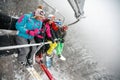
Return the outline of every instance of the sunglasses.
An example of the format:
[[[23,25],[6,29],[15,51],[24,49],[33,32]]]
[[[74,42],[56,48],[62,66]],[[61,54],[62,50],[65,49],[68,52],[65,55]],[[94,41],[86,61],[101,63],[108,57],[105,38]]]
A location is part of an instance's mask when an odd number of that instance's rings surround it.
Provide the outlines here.
[[[43,16],[44,16],[45,12],[43,11],[39,11],[39,14]]]

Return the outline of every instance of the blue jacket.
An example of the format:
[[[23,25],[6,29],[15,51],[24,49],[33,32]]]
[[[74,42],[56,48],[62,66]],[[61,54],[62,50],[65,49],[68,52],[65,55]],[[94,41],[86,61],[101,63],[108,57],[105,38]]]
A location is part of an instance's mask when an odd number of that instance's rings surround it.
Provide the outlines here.
[[[31,36],[26,33],[27,30],[31,30],[38,29],[40,30],[42,26],[42,22],[38,20],[37,20],[33,17],[33,13],[28,13],[30,14],[25,14],[19,18],[19,19],[16,24],[16,28],[18,31],[18,36],[20,36],[26,39],[31,39],[35,37],[33,36]]]

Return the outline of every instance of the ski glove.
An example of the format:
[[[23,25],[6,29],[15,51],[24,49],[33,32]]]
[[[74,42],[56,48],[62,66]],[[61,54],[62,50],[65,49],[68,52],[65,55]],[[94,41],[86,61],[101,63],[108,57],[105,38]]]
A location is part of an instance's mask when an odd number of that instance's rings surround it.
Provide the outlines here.
[[[39,34],[39,30],[37,29],[33,30],[27,30],[26,33],[32,36],[34,36],[38,34]]]
[[[63,38],[59,40],[61,41],[59,42],[64,43],[64,39]]]
[[[54,40],[51,36],[50,39],[52,42],[53,44],[54,42]]]
[[[43,36],[39,35],[36,35],[37,38],[43,39]]]

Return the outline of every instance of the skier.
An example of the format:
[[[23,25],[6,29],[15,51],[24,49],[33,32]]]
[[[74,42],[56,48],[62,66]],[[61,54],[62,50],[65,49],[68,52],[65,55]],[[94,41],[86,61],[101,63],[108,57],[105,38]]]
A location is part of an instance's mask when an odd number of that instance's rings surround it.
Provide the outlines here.
[[[35,38],[36,43],[44,42],[51,41],[54,43],[54,42],[51,32],[50,27],[51,29],[50,24],[50,20],[46,18],[46,19],[43,20],[43,24],[41,30],[39,31],[41,31],[39,35],[43,36],[41,38],[35,37]],[[37,53],[36,56],[43,55],[41,54],[47,53],[48,48],[49,50],[50,45],[48,44],[44,44],[46,45],[43,45]]]
[[[28,14],[25,14],[19,18],[19,19],[16,24],[16,28],[18,32],[16,39],[16,42],[18,45],[35,43],[34,38],[34,36],[41,37],[38,35],[40,32],[40,30],[42,26],[42,21],[44,18],[44,11],[42,10],[42,6],[37,6],[39,7],[35,10],[36,11]],[[19,51],[18,58],[18,62],[23,65],[27,65],[25,64],[32,65],[33,63],[33,56],[36,49],[36,47],[29,47],[24,48],[21,48],[17,50]]]
[[[59,31],[59,36],[58,40],[60,41],[57,42],[57,46],[55,50],[54,49],[54,53],[58,54],[57,55],[60,59],[65,61],[66,59],[62,54],[63,49],[64,45],[64,38],[66,35],[66,31],[68,28],[68,27],[64,25],[63,27],[62,24],[62,23],[60,19],[56,21],[56,25],[57,24],[59,28],[58,33]]]
[[[54,49],[56,48],[57,44],[55,41],[57,38],[58,37],[57,34],[58,27],[55,23],[55,16],[51,14],[50,15],[49,13],[48,18],[50,21],[49,20],[50,30],[52,37],[53,40],[51,41],[47,40],[52,43],[48,45],[50,46],[49,49],[47,51],[46,61],[46,65],[48,68],[51,67],[52,63],[52,56],[53,58],[52,54]]]
[[[53,47],[53,43],[54,45],[55,43],[53,39],[53,37],[51,33],[51,25],[50,27],[51,23],[51,20],[47,18],[43,20],[43,25],[41,30],[39,31],[41,31],[40,35],[44,38],[41,38],[35,37],[35,39],[37,43],[44,42],[48,42],[46,41],[51,42],[50,46],[49,44],[46,44],[40,48],[40,49],[36,55],[37,56],[44,54],[42,53],[47,53],[46,59],[49,57],[51,58],[51,54],[52,52],[50,51],[54,51],[50,49],[55,47]],[[47,61],[48,60],[46,60],[46,61]]]
[[[49,67],[51,67],[52,61],[52,56],[51,56],[53,52],[56,53],[61,60],[66,60],[66,59],[62,54],[64,43],[64,37],[66,34],[67,26],[63,26],[62,28],[62,21],[59,19],[55,21],[55,16],[51,14],[47,17],[51,20],[51,33],[55,41],[56,40],[60,40],[50,44],[50,47],[47,52],[48,56],[46,56],[46,65]]]

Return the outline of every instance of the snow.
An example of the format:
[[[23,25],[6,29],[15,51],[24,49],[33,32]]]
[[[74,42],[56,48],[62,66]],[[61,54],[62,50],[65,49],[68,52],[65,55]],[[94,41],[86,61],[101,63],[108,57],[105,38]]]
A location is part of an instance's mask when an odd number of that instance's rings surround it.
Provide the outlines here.
[[[57,80],[119,80],[119,67],[119,46],[119,13],[116,11],[119,11],[119,8],[116,8],[117,4],[112,3],[115,1],[111,2],[106,0],[86,0],[85,11],[86,18],[81,20],[80,21],[80,22],[74,25],[69,27],[66,38],[65,45],[63,53],[67,60],[63,61],[59,60],[56,56],[52,67],[49,69],[50,71],[56,79]],[[16,57],[17,56],[12,56],[1,57],[0,60],[0,75],[1,78],[2,76],[2,80],[29,80],[32,78],[31,77],[27,71],[23,72],[19,72],[21,71],[19,64],[17,64]],[[67,0],[63,2],[63,0],[44,0],[47,2],[52,6],[62,13],[65,17],[65,23],[67,24],[75,20],[73,11],[67,1]],[[44,80],[48,80],[47,76],[43,73],[39,67],[35,67],[38,72],[39,72],[43,79]],[[64,3],[62,4],[57,4],[59,3]],[[113,10],[111,13],[111,9]]]

